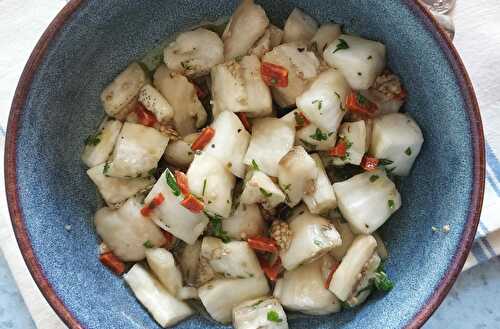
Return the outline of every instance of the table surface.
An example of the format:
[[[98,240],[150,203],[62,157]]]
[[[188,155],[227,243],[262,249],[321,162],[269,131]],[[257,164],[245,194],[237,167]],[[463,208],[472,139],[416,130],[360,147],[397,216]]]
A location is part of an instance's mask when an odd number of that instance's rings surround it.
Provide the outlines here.
[[[459,0],[457,9],[456,44],[471,76],[481,107],[497,106],[500,111],[500,94],[497,90],[500,86],[500,33],[498,21],[500,13],[500,0],[477,0],[473,2]],[[441,306],[424,327],[428,329],[447,328],[461,329],[478,328],[500,328],[500,311],[498,299],[500,295],[500,259],[498,257],[462,273],[450,293]],[[35,14],[53,7],[53,13],[64,4],[65,0],[0,0],[0,23],[17,18],[8,17],[9,13],[21,12],[25,15],[30,15],[34,18],[26,23],[23,29],[10,34],[7,29],[0,28],[0,39],[11,45],[10,40],[24,38],[32,44],[24,51],[26,58],[16,58],[11,60],[24,62],[38,36],[29,33],[50,23],[50,18]],[[0,329],[35,329],[36,327],[25,305],[4,257],[0,252]],[[54,319],[44,318],[46,305],[35,292],[26,287],[26,269],[15,269],[17,283],[23,286],[24,297],[28,299],[32,314],[43,314],[36,317],[39,329],[54,328]],[[0,109],[8,109],[12,93],[11,88],[17,81],[19,72],[7,71],[0,86]],[[500,133],[494,128],[499,126],[500,116],[485,117],[483,113],[485,131],[500,137]],[[8,254],[11,263],[16,246],[1,246]],[[15,63],[4,63],[0,60],[3,67],[16,67]],[[0,110],[0,118],[8,116],[8,111]],[[466,25],[457,23],[466,19],[470,22]],[[3,188],[2,177],[0,177],[0,194]],[[3,172],[1,163],[0,161],[0,172]],[[500,141],[499,137],[494,139]]]

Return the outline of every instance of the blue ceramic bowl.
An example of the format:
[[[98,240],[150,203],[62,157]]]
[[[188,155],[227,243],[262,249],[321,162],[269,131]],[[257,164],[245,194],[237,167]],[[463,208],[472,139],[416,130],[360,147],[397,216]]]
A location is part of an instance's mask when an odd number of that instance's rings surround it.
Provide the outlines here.
[[[99,100],[100,91],[132,60],[138,58],[167,36],[205,21],[229,15],[238,2],[220,0],[122,1],[72,0],[57,16],[38,43],[22,75],[11,110],[6,147],[6,184],[11,215],[18,241],[32,275],[51,305],[70,328],[158,328],[124,283],[101,265],[97,257],[97,238],[91,218],[97,206],[96,189],[86,176],[80,157],[84,137],[93,132],[103,113]],[[426,12],[413,1],[346,0],[270,1],[261,1],[273,22],[281,24],[296,5],[323,22],[333,21],[343,24],[346,30],[384,43],[388,50],[389,67],[400,75],[409,93],[405,109],[420,123],[426,141],[411,176],[401,181],[400,187],[404,205],[382,230],[391,254],[387,268],[396,288],[386,295],[374,295],[362,308],[325,317],[292,316],[291,328],[415,328],[421,326],[444,298],[462,267],[472,242],[479,218],[483,192],[484,172],[483,137],[478,108],[470,82],[457,53]],[[175,328],[218,328],[223,327],[199,316],[195,316]],[[432,233],[431,226],[440,227],[449,223],[452,230],[447,234]],[[68,223],[73,228],[69,231],[64,228]]]

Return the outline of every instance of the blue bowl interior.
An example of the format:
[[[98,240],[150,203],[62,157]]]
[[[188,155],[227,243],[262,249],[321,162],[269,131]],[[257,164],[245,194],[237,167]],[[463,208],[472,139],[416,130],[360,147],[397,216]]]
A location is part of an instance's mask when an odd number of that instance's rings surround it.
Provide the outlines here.
[[[73,315],[85,328],[158,328],[122,281],[100,265],[97,256],[98,239],[93,228],[92,217],[98,205],[96,189],[86,176],[80,157],[84,138],[93,132],[104,113],[99,101],[100,91],[131,61],[139,58],[161,40],[176,32],[185,30],[201,22],[229,16],[237,1],[126,1],[111,0],[107,1],[84,1],[79,10],[71,17],[51,44],[44,60],[36,74],[21,118],[17,154],[17,172],[20,203],[36,256],[49,282]],[[404,108],[419,122],[425,137],[424,146],[410,177],[401,179],[400,186],[404,206],[382,228],[391,256],[386,266],[390,276],[395,281],[395,289],[386,295],[376,294],[362,308],[325,317],[291,316],[291,328],[399,328],[408,323],[425,304],[445,274],[459,243],[468,212],[472,183],[472,149],[469,124],[464,101],[451,65],[431,33],[403,1],[349,0],[325,1],[318,0],[300,1],[261,1],[274,24],[282,26],[287,16],[296,5],[323,22],[333,21],[344,24],[345,30],[386,43],[390,67],[401,76],[410,96]],[[220,328],[224,327],[200,316],[194,316],[188,321],[180,323],[176,328]],[[452,230],[446,235],[433,233],[431,226],[439,227],[449,223]],[[65,228],[66,223],[73,227],[69,232]]]

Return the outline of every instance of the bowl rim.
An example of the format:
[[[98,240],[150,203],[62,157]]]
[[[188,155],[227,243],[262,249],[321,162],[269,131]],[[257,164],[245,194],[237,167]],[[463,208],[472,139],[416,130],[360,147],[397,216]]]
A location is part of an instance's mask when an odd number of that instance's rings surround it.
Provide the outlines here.
[[[485,150],[484,137],[479,107],[470,78],[458,53],[448,36],[435,20],[427,8],[416,0],[402,0],[434,37],[445,54],[459,84],[469,117],[473,156],[473,184],[469,211],[461,239],[445,274],[438,283],[437,287],[425,304],[403,328],[420,328],[435,311],[446,296],[459,275],[471,248],[479,222],[484,193],[485,175]],[[56,313],[70,329],[81,329],[85,328],[65,305],[61,298],[57,294],[44,274],[43,270],[36,257],[28,234],[22,210],[19,201],[19,195],[17,187],[16,162],[17,137],[21,116],[34,76],[45,57],[46,52],[52,41],[66,22],[79,8],[86,0],[70,0],[52,21],[38,41],[25,66],[17,86],[11,107],[6,134],[4,163],[5,185],[9,211],[15,235],[22,254],[29,271],[42,294]]]

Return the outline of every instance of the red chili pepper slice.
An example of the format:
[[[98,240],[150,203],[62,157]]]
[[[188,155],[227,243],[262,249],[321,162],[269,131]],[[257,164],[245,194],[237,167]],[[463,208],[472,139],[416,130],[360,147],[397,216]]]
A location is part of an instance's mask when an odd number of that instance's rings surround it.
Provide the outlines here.
[[[187,175],[182,172],[178,170],[175,170],[174,174],[175,176],[176,182],[179,187],[180,190],[183,195],[188,195],[189,193],[189,189]]]
[[[261,257],[259,259],[260,266],[265,274],[269,279],[270,280],[274,282],[276,281],[283,268],[282,265],[281,260],[279,257],[273,265],[270,265],[266,260]]]
[[[379,159],[366,155],[365,154],[360,164],[363,169],[367,171],[372,171],[376,169],[378,167],[379,163]]]
[[[347,109],[353,112],[361,114],[368,117],[373,117],[378,110],[377,105],[369,100],[360,93],[355,91],[351,91],[347,97],[346,101],[346,105]]]
[[[346,143],[342,140],[338,142],[336,146],[329,150],[328,152],[330,156],[339,157],[345,157],[347,152],[347,147]]]
[[[135,107],[135,112],[137,116],[139,123],[145,126],[151,127],[152,126],[158,122],[158,121],[155,115],[151,112],[146,109],[143,104],[139,103],[138,103],[136,109]]]
[[[254,250],[273,253],[278,252],[278,248],[277,243],[273,239],[266,237],[260,236],[256,236],[258,237],[251,237],[247,239],[247,242],[250,248]]]
[[[261,75],[264,82],[269,86],[284,88],[288,86],[288,71],[285,67],[267,62],[263,62],[261,65]]]
[[[338,268],[339,264],[337,261],[336,263],[334,263],[328,275],[324,285],[325,289],[329,289],[330,284],[334,274]]]
[[[111,271],[118,275],[122,275],[125,271],[125,264],[116,256],[115,256],[113,252],[106,252],[108,253],[101,254],[99,258],[102,264],[109,268]]]
[[[244,127],[247,131],[251,132],[251,125],[246,113],[244,112],[238,112],[237,115],[242,123]]]
[[[194,213],[200,213],[202,212],[204,208],[204,203],[199,200],[191,194],[189,194],[181,203],[182,207],[183,206],[189,210]]]
[[[207,127],[203,129],[201,133],[193,143],[190,148],[194,151],[203,149],[210,141],[214,136],[215,135],[215,131],[212,127]]]
[[[163,203],[165,199],[162,193],[161,192],[157,195],[156,195],[150,203],[142,208],[141,210],[141,214],[146,217],[148,217],[154,209]]]

